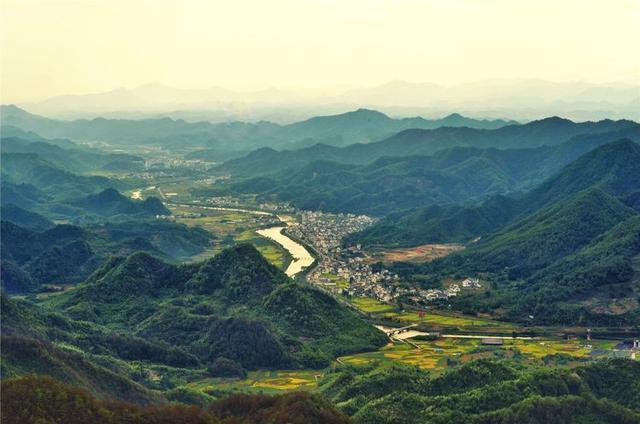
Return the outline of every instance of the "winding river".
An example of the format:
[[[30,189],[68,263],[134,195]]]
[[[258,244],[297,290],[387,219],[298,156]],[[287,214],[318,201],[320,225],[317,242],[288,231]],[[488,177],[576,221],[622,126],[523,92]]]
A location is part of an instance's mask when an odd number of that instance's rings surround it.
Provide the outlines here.
[[[290,238],[282,232],[287,226],[277,226],[255,231],[262,237],[268,238],[278,244],[283,248],[288,251],[292,258],[292,260],[285,272],[291,278],[314,263],[315,259],[311,254],[304,246]],[[198,208],[212,210],[231,211],[261,215],[274,215],[273,213],[262,211],[220,207],[202,206],[174,204],[177,206],[192,208]],[[281,222],[288,224],[287,218],[279,215],[276,215]]]
[[[256,231],[257,234],[272,240],[288,251],[292,258],[292,260],[285,272],[289,277],[293,277],[293,276],[312,264],[315,260],[313,257],[305,247],[288,237],[283,231],[286,227],[282,226],[278,226]]]

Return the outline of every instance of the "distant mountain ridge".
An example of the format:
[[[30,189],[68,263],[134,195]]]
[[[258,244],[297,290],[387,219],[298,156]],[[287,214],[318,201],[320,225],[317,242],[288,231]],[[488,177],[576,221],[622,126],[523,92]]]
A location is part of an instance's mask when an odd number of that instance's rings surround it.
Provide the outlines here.
[[[350,158],[339,154],[346,150],[323,145],[303,150],[278,152],[267,149],[257,151],[243,159],[234,160],[229,163],[258,176],[242,179],[232,180],[225,185],[220,185],[212,192],[225,193],[256,193],[266,199],[273,198],[289,202],[303,209],[358,213],[382,216],[405,209],[435,205],[445,209],[454,204],[473,204],[493,196],[511,194],[531,189],[583,154],[599,146],[618,139],[622,134],[640,142],[640,125],[635,124],[618,131],[595,133],[573,138],[561,144],[550,146],[502,149],[497,148],[455,147],[435,152],[430,155],[384,156],[365,164],[344,163]],[[310,159],[327,155],[332,160]]]
[[[512,149],[559,145],[573,138],[581,138],[607,133],[627,133],[635,135],[640,132],[640,124],[626,120],[614,121],[608,120],[578,123],[556,117],[553,117],[520,125],[509,125],[495,129],[477,129],[465,127],[442,127],[430,130],[420,129],[407,129],[381,141],[364,144],[353,144],[342,148],[321,144],[302,149],[277,151],[267,148],[257,150],[243,157],[228,161],[219,168],[234,175],[245,176],[266,175],[280,171],[292,169],[316,160],[326,160],[354,164],[366,164],[386,156],[431,155],[439,151],[457,147]]]
[[[328,116],[317,117],[287,125],[281,125],[263,121],[255,123],[233,122],[215,124],[207,122],[189,122],[167,118],[134,120],[96,118],[67,121],[51,119],[32,114],[14,105],[3,105],[0,110],[4,125],[9,125],[37,133],[47,138],[68,138],[82,140],[101,140],[116,144],[133,142],[159,145],[176,149],[221,149],[225,152],[249,151],[262,146],[270,146],[275,148],[300,147],[321,143],[342,146],[355,143],[376,141],[408,128],[437,128],[443,126],[470,126],[480,128],[497,128],[516,122],[499,120],[492,121],[467,118],[454,114],[442,119],[430,120],[419,118],[394,119],[380,112],[364,109]]]
[[[97,93],[57,96],[39,102],[25,103],[24,107],[37,113],[67,118],[103,115],[109,113],[124,116],[128,114],[172,114],[182,116],[202,114],[202,111],[215,111],[215,116],[254,120],[269,117],[287,119],[291,116],[308,116],[318,109],[332,114],[341,109],[366,106],[395,114],[439,116],[453,111],[478,116],[512,116],[520,120],[529,120],[552,114],[559,114],[580,120],[600,119],[604,116],[625,117],[638,120],[637,104],[640,94],[637,83],[614,83],[596,84],[584,82],[558,82],[535,79],[492,79],[447,86],[428,82],[390,81],[376,86],[314,89],[310,90],[290,90],[271,88],[243,92],[220,87],[197,89],[179,89],[155,82],[129,88],[123,87]]]

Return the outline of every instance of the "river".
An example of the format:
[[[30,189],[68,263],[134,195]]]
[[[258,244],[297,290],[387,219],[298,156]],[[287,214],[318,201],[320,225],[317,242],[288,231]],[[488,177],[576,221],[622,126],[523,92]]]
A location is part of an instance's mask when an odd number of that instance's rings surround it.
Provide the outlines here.
[[[285,272],[291,278],[314,263],[315,259],[305,247],[292,239],[282,232],[287,227],[283,226],[278,226],[255,231],[256,233],[263,237],[269,238],[287,250],[292,258],[292,260]],[[234,208],[218,207],[204,206],[186,205],[174,204],[177,206],[206,209],[210,210],[229,211],[248,213],[259,215],[275,215],[275,214],[263,211]],[[276,215],[279,220],[286,224],[291,223],[287,217]]]
[[[288,251],[292,258],[292,260],[285,272],[290,277],[292,277],[303,270],[303,269],[312,265],[315,260],[313,257],[305,247],[288,237],[283,231],[286,227],[282,226],[278,226],[256,231],[257,234],[270,239],[282,246],[286,250]]]

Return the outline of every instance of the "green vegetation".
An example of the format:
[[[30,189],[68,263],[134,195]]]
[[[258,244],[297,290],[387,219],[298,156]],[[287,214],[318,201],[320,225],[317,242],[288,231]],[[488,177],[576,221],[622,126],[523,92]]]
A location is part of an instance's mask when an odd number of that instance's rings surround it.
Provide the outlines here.
[[[358,423],[444,423],[535,422],[549,422],[552,416],[553,422],[605,422],[609,423],[636,422],[640,417],[640,408],[637,397],[638,385],[633,379],[640,376],[640,365],[635,361],[618,360],[581,367],[573,371],[567,369],[521,368],[509,362],[477,360],[447,371],[436,377],[416,367],[396,366],[377,369],[342,367],[326,377],[320,385],[320,392],[326,395]],[[630,396],[628,390],[636,394]]]
[[[507,319],[544,324],[628,325],[637,321],[632,281],[634,274],[632,267],[633,258],[640,253],[638,241],[637,212],[619,200],[636,191],[640,175],[640,146],[628,140],[605,145],[583,156],[554,177],[517,200],[521,206],[508,210],[533,211],[510,218],[511,222],[461,251],[426,264],[396,264],[392,267],[407,278],[421,284],[431,284],[450,276],[456,277],[484,273],[493,284],[494,290],[459,297],[450,302],[459,309],[469,313],[505,311]],[[589,306],[594,295],[598,304],[624,298],[625,308],[593,308]]]
[[[247,369],[270,368],[324,367],[334,356],[376,348],[385,343],[386,337],[329,296],[315,289],[290,282],[282,272],[267,262],[251,245],[241,245],[224,251],[212,259],[198,264],[174,266],[142,253],[110,261],[97,270],[84,285],[72,291],[48,298],[44,302],[74,318],[106,326],[114,330],[179,347],[196,356],[203,362],[213,362],[219,357],[232,359]]]
[[[26,422],[87,423],[106,424],[127,422],[150,423],[230,424],[235,423],[255,424],[285,422],[293,424],[337,424],[348,423],[349,419],[338,411],[328,402],[318,396],[305,393],[294,393],[277,396],[255,395],[235,395],[223,400],[216,401],[207,408],[177,404],[166,404],[142,406],[130,403],[98,400],[88,392],[59,382],[51,378],[33,376],[15,380],[2,380],[2,422]]]
[[[81,227],[70,225],[57,225],[43,231],[36,231],[21,227],[8,221],[2,221],[2,256],[3,264],[1,276],[2,286],[7,292],[18,293],[34,291],[47,284],[58,286],[71,283],[77,283],[87,278],[109,255],[128,254],[138,251],[146,251],[170,259],[187,257],[200,253],[211,244],[211,235],[203,230],[163,221],[133,221],[92,225],[87,227]]]
[[[289,124],[189,122],[171,119],[103,119],[64,121],[39,117],[9,105],[3,108],[2,177],[1,361],[3,422],[56,422],[347,423],[483,423],[506,422],[628,423],[640,421],[640,363],[611,357],[634,356],[609,337],[636,334],[639,320],[640,230],[640,125],[631,121],[574,122],[553,117],[520,125],[512,122],[471,120],[455,114],[440,120],[394,119],[375,111],[362,110]],[[382,217],[375,225],[342,241],[348,245],[362,243],[369,250],[348,249],[345,261],[386,268],[400,276],[388,293],[401,295],[388,304],[347,294],[331,295],[308,284],[301,273],[293,282],[283,272],[292,259],[283,249],[255,232],[280,222],[273,216],[210,208],[215,205],[297,214],[281,201],[306,209],[365,213]],[[465,278],[479,278],[483,287],[426,302],[423,292],[403,288],[447,288]],[[321,270],[333,289],[357,289],[348,272],[369,272],[341,264]],[[388,337],[373,323],[409,330]],[[466,244],[439,250],[422,245],[453,241]],[[572,332],[581,336],[590,326],[595,340],[569,337]]]
[[[73,201],[73,205],[95,214],[115,218],[119,215],[127,215],[128,218],[135,217],[152,217],[156,215],[170,215],[169,211],[157,197],[149,197],[142,201],[133,200],[122,195],[117,191],[113,189],[105,189],[99,193],[77,200]]]

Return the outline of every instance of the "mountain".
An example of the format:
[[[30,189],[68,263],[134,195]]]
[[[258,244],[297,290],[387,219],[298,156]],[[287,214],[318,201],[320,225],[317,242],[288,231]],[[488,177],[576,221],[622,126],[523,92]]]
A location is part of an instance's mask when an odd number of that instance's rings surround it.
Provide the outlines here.
[[[55,140],[49,140],[31,135],[32,138],[7,137],[4,133],[1,140],[1,151],[3,155],[9,153],[36,154],[42,157],[55,166],[79,174],[98,171],[141,171],[144,167],[144,160],[139,157],[126,154],[109,154],[84,148],[74,145],[70,147],[63,143],[64,147],[55,144]]]
[[[242,245],[226,250],[210,260],[201,263],[177,266],[168,264],[147,254],[140,253],[107,262],[91,276],[83,286],[50,300],[50,305],[76,319],[92,322],[154,342],[168,343],[194,355],[208,364],[221,356],[236,362],[246,369],[267,368],[324,367],[332,357],[350,352],[356,352],[381,346],[387,341],[385,336],[327,294],[309,287],[290,282],[284,273],[265,260],[253,246]]]
[[[517,122],[499,120],[493,121],[479,120],[463,117],[458,114],[452,114],[442,119],[434,120],[427,120],[420,117],[410,118],[394,119],[378,111],[366,109],[358,109],[358,110],[337,115],[314,117],[304,121],[284,126],[281,135],[292,141],[296,141],[297,147],[314,144],[321,143],[337,146],[344,146],[356,143],[367,143],[376,141],[404,130],[413,128],[428,129],[433,129],[445,126],[452,127],[491,128],[498,128],[503,126],[517,124]]]
[[[535,317],[536,321],[552,323],[557,321],[572,322],[589,321],[611,323],[617,320],[629,323],[637,322],[638,311],[629,306],[621,308],[617,304],[633,299],[638,270],[636,263],[640,250],[640,215],[635,215],[596,237],[589,244],[573,253],[536,272],[531,279],[534,284],[528,285],[518,290],[518,298],[511,312],[512,316],[527,313]],[[569,303],[561,308],[557,306],[559,302]]]
[[[101,176],[88,176],[78,175],[56,166],[39,155],[32,153],[3,153],[1,169],[3,178],[2,184],[8,183],[17,186],[31,185],[39,191],[46,192],[49,197],[62,200],[97,192],[112,187],[121,187],[123,183]],[[17,201],[10,202],[20,205]]]
[[[633,198],[640,189],[640,170],[637,164],[640,159],[640,145],[628,140],[620,140],[615,142],[608,143],[581,156],[554,175],[523,195],[510,197],[498,196],[479,204],[424,207],[396,213],[382,220],[360,233],[351,236],[349,240],[354,243],[400,245],[416,245],[430,242],[465,241],[489,234],[519,217],[561,200],[566,199],[578,192],[593,187],[598,187],[630,205],[635,205]],[[557,157],[565,160],[570,158],[566,145],[562,145]],[[532,162],[534,171],[539,169],[536,162]],[[536,156],[523,155],[528,158]]]
[[[1,206],[0,215],[4,221],[8,221],[23,227],[33,230],[46,230],[54,226],[53,222],[41,215],[21,208],[12,204],[7,204]]]
[[[119,215],[126,215],[132,217],[152,217],[158,215],[170,215],[171,213],[162,203],[157,197],[149,197],[144,200],[134,200],[124,196],[114,189],[109,188],[100,192],[71,202],[74,205],[95,214],[111,217]]]
[[[621,140],[616,142],[609,143],[586,154],[566,167],[558,175],[549,179],[528,194],[526,198],[533,205],[547,204],[562,199],[587,187],[599,187],[615,196],[622,196],[639,191],[640,185],[640,145],[629,140]]]
[[[623,204],[614,197],[597,188],[592,188],[581,192],[562,202],[555,203],[528,216],[483,239],[478,243],[451,258],[460,269],[472,269],[476,272],[497,272],[508,269],[509,279],[526,279],[555,262],[581,249],[598,236],[635,215],[634,211]]]
[[[573,139],[559,145],[522,149],[505,149],[460,147],[439,151],[429,156],[418,155],[391,157],[383,157],[364,165],[345,164],[337,160],[318,160],[307,162],[289,156],[284,163],[278,157],[284,153],[264,149],[252,155],[254,159],[242,164],[254,170],[264,161],[270,161],[272,169],[281,168],[273,174],[249,178],[216,187],[217,191],[224,193],[257,193],[266,198],[274,197],[304,209],[338,212],[363,213],[380,216],[406,209],[428,207],[433,204],[450,209],[450,205],[465,204],[464,209],[471,210],[476,203],[493,196],[528,190],[557,172],[564,166],[588,151],[608,142],[623,133],[640,139],[640,125],[634,125],[627,130],[603,133],[584,139]],[[337,150],[329,146],[317,145],[308,152],[320,157],[325,153]],[[387,222],[397,222],[399,216],[395,215]],[[415,210],[408,215],[425,214]],[[485,217],[487,213],[473,213]]]
[[[509,125],[495,129],[484,129],[444,127],[430,130],[420,129],[407,129],[381,141],[371,143],[350,145],[342,148],[325,145],[318,145],[296,150],[284,150],[280,152],[264,149],[258,150],[243,157],[228,161],[219,168],[236,176],[248,176],[267,175],[286,170],[291,170],[317,160],[326,160],[351,164],[367,164],[386,156],[432,155],[437,152],[457,147],[511,149],[534,148],[544,146],[557,146],[573,138],[598,137],[589,139],[589,145],[593,146],[599,138],[601,143],[612,141],[620,138],[621,132],[631,138],[638,137],[640,125],[632,121],[606,121],[577,123],[556,117],[551,117],[521,125]]]
[[[11,216],[5,216],[3,206],[2,237],[2,256],[3,264],[1,280],[3,289],[11,293],[37,292],[45,284],[54,285],[77,283],[84,280],[109,256],[127,254],[142,250],[170,259],[178,259],[187,258],[201,252],[211,244],[211,235],[204,230],[167,222],[154,221],[150,222],[140,221],[101,224],[83,228],[71,225],[60,225],[48,227],[44,230],[22,227],[11,221]]]
[[[96,118],[70,121],[55,120],[32,114],[13,105],[4,105],[0,111],[3,118],[3,124],[34,132],[50,138],[69,138],[75,140],[98,140],[115,144],[126,145],[131,143],[161,146],[178,152],[191,152],[195,150],[220,151],[223,156],[252,150],[264,146],[279,148],[293,148],[321,143],[342,146],[358,142],[376,141],[408,128],[437,128],[443,125],[464,125],[481,128],[493,128],[515,123],[511,121],[497,121],[475,120],[454,115],[441,120],[428,120],[420,118],[393,119],[380,112],[362,109],[337,115],[318,117],[287,125],[281,125],[263,121],[254,123],[242,122],[211,123],[207,122],[187,122],[183,120],[166,118],[133,120]]]
[[[102,169],[113,166],[117,163],[131,170],[131,163],[138,163],[136,158],[125,155],[106,155],[81,152],[78,156],[72,151],[67,151],[56,146],[41,142],[25,144],[14,139],[2,139],[3,146],[1,170],[2,174],[2,205],[10,204],[42,214],[48,218],[73,220],[74,222],[103,220],[107,218],[117,219],[166,215],[171,214],[157,198],[150,198],[140,201],[130,199],[120,194],[115,188],[126,188],[128,184],[121,180],[100,176],[82,175],[71,172],[67,168],[93,170],[103,164]],[[28,150],[31,152],[9,153],[5,150]],[[17,149],[20,145],[25,149]],[[133,162],[128,160],[134,158]]]
[[[270,88],[255,91],[241,92],[219,87],[199,89],[179,89],[155,82],[129,88],[119,88],[99,93],[59,96],[23,105],[28,109],[47,116],[58,116],[64,119],[102,115],[124,116],[131,115],[141,116],[164,115],[177,117],[202,116],[224,119],[241,117],[252,121],[269,117],[290,121],[292,116],[307,116],[319,110],[335,113],[342,108],[363,105],[395,114],[439,116],[455,111],[474,116],[510,116],[527,121],[552,113],[580,120],[590,120],[613,116],[639,120],[636,104],[640,96],[637,83],[615,83],[597,84],[582,82],[558,82],[535,79],[491,79],[446,86],[427,82],[391,81],[373,87],[324,87],[320,89],[294,91]],[[628,75],[637,81],[637,69]]]
[[[509,116],[522,120],[530,120],[551,114],[566,116],[571,119],[582,120],[595,120],[613,116],[637,120],[640,119],[636,105],[640,94],[637,84],[614,83],[606,84],[593,84],[582,82],[568,82],[564,83],[534,79],[490,79],[448,86],[430,83],[401,81],[392,81],[373,87],[365,87],[346,90],[343,94],[333,97],[334,102],[370,105],[396,113],[432,113],[456,110],[462,113],[480,116]]]

